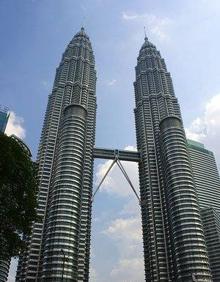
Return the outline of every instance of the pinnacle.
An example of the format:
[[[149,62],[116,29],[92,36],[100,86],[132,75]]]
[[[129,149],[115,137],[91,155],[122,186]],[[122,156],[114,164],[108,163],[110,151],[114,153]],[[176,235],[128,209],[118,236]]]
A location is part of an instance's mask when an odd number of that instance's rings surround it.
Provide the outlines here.
[[[89,39],[88,35],[86,34],[85,29],[82,25],[79,31],[79,33],[78,31],[74,37],[76,37],[81,36],[86,38]]]
[[[146,29],[144,25],[144,34],[145,36],[144,39],[146,43],[148,40],[148,38],[146,34]]]

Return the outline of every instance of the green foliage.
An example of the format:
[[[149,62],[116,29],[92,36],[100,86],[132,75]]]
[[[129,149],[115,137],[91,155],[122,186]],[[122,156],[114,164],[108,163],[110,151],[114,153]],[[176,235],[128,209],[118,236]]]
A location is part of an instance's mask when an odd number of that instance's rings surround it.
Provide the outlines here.
[[[36,165],[32,162],[29,154],[25,147],[13,137],[9,137],[3,134],[0,134],[0,258],[5,258],[19,255],[20,251],[24,249],[25,245],[24,238],[30,235],[32,221],[36,220],[37,216],[36,213],[37,199],[36,201],[37,188]]]

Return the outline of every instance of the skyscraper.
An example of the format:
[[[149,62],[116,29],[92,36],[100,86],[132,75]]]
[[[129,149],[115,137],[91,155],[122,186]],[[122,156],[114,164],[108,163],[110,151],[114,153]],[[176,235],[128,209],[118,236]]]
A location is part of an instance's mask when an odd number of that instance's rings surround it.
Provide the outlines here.
[[[52,92],[49,97],[42,133],[39,148],[37,160],[39,167],[39,175],[38,215],[43,219],[34,223],[27,251],[20,257],[17,273],[16,281],[34,281],[38,280],[57,281],[64,279],[68,281],[88,281],[90,242],[91,208],[91,204],[93,160],[92,156],[95,134],[96,98],[95,94],[96,84],[96,75],[94,58],[90,40],[82,27],[68,45],[62,57],[61,63],[57,69]]]
[[[6,282],[7,280],[9,270],[10,264],[10,260],[0,259],[0,281],[2,282]]]
[[[211,271],[212,273],[213,281],[216,282],[220,281],[220,214],[212,207],[208,207],[201,210],[203,225],[204,226],[205,238],[208,251],[210,266]]]
[[[189,153],[192,166],[193,173],[197,191],[199,203],[201,209],[209,207],[213,207],[220,215],[220,179],[219,174],[215,160],[214,154],[209,150],[207,150],[203,144],[199,142],[191,140],[187,140]]]
[[[7,108],[4,108],[0,106],[0,132],[3,132],[4,133],[6,128],[9,116],[9,113]]]
[[[135,112],[137,143],[138,150],[142,156],[139,165],[140,189],[142,204],[142,219],[145,265],[145,279],[150,282],[157,281],[212,281],[210,272],[201,219],[190,162],[187,150],[187,145],[179,105],[175,96],[171,78],[164,61],[156,47],[146,38],[141,48],[137,59],[135,89],[135,101],[136,105]]]
[[[9,116],[8,109],[0,106],[0,133],[4,133],[6,128]],[[10,260],[4,260],[0,259],[0,281],[7,281],[8,271],[9,273]]]
[[[216,164],[214,155],[211,151],[206,149],[203,144],[192,140],[188,140],[188,146],[192,167],[196,188],[201,212],[203,225],[205,233],[205,238],[208,251],[210,266],[214,282],[220,281],[220,180],[218,170]]]
[[[91,207],[93,158],[100,157],[134,161],[139,162],[140,187],[145,265],[145,279],[150,282],[159,281],[185,282],[190,281],[212,281],[209,266],[198,202],[187,149],[187,145],[178,102],[175,96],[170,75],[167,70],[165,63],[154,45],[146,38],[139,54],[136,68],[135,95],[135,115],[138,151],[136,154],[125,151],[94,148],[96,105],[95,89],[96,81],[96,76],[93,53],[89,39],[83,28],[74,37],[67,47],[57,70],[53,90],[49,97],[38,154],[39,178],[38,213],[42,219],[34,223],[32,234],[28,241],[28,250],[20,257],[16,281],[89,281],[89,271]]]

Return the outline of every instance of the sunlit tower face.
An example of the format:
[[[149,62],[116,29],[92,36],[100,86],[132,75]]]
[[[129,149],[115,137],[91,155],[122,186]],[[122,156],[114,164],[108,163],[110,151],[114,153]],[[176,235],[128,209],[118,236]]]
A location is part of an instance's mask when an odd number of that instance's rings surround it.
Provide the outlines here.
[[[146,281],[192,281],[192,276],[201,281],[211,281],[210,273],[201,220],[187,148],[179,105],[175,96],[171,78],[164,61],[156,47],[146,39],[140,50],[136,66],[135,97],[136,104],[135,111],[137,146],[142,158],[139,163],[140,189],[142,204],[142,218]]]

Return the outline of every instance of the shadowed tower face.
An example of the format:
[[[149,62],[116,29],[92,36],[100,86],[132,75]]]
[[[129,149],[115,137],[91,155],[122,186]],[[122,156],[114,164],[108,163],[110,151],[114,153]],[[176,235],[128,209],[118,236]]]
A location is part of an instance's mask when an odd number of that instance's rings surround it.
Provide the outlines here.
[[[136,107],[135,112],[137,143],[138,149],[141,155],[141,159],[139,163],[140,189],[142,204],[142,219],[145,263],[145,279],[150,282],[155,281],[212,281],[210,273],[201,220],[187,148],[187,144],[183,127],[179,105],[174,93],[171,77],[167,71],[165,63],[156,47],[146,39],[139,53],[136,69],[135,94]]]
[[[83,28],[74,37],[67,47],[62,57],[61,63],[57,69],[53,89],[49,97],[38,153],[39,177],[40,182],[38,200],[39,205],[38,212],[43,220],[34,224],[27,252],[20,258],[18,267],[16,281],[22,281],[30,280],[61,281],[62,277],[67,281],[88,281],[90,248],[91,212],[92,176],[93,170],[93,150],[95,134],[96,99],[95,93],[96,83],[96,75],[94,57],[90,41]]]

